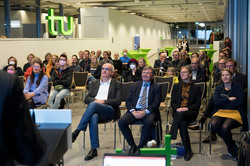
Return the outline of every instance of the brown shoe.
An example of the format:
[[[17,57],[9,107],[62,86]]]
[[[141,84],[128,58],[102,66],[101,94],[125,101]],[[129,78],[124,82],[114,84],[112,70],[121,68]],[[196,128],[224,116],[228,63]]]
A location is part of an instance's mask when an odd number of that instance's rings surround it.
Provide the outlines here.
[[[211,136],[211,141],[216,141],[217,139],[217,138],[216,134],[212,133]],[[202,141],[204,143],[209,143],[209,138],[210,140],[209,136]]]

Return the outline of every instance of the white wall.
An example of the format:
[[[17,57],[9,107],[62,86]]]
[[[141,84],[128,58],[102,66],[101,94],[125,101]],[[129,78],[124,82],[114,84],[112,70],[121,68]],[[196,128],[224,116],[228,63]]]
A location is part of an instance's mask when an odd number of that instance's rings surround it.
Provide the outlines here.
[[[74,54],[78,54],[79,51],[87,49],[91,51],[99,49],[104,50],[111,50],[112,54],[116,52],[121,52],[123,48],[127,48],[128,50],[132,50],[133,42],[132,38],[136,34],[140,34],[140,44],[141,48],[152,48],[148,55],[155,53],[160,46],[160,37],[163,36],[163,39],[168,38],[167,33],[170,30],[168,25],[160,22],[133,15],[110,9],[109,10],[109,37],[100,39],[0,39],[1,55],[0,64],[0,68],[7,65],[7,61],[8,57],[13,56],[17,57],[18,62],[18,66],[22,67],[27,62],[26,57],[30,52],[44,60],[44,55],[48,52],[59,55],[65,51],[69,57]],[[26,19],[26,20],[28,23],[28,19]]]
[[[159,47],[160,49],[160,38],[162,35],[163,39],[167,38],[167,33],[170,29],[168,25],[157,21],[138,16],[125,13],[115,10],[109,9],[109,27],[110,41],[114,40],[112,41],[114,42],[110,44],[115,51],[116,52],[120,52],[122,48],[126,48],[129,50],[133,50],[133,37],[136,35],[140,35],[140,48],[149,48],[153,49],[149,52],[148,56],[156,52]]]

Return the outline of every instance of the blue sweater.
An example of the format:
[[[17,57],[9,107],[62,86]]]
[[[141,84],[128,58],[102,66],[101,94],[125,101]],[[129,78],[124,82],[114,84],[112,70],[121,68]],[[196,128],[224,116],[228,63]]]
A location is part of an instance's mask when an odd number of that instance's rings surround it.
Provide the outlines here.
[[[37,106],[44,104],[46,104],[48,96],[49,96],[48,89],[48,78],[45,74],[43,77],[41,81],[39,86],[37,86],[36,82],[38,78],[39,75],[37,74],[35,74],[34,83],[31,84],[30,76],[29,78],[28,78],[25,89],[22,91],[25,93],[33,93],[36,95],[33,97],[32,98],[35,104],[37,104]]]

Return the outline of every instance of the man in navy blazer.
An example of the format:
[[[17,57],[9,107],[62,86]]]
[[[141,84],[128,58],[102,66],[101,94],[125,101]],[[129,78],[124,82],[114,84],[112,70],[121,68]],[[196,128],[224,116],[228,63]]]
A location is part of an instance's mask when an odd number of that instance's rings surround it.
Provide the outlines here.
[[[128,143],[131,147],[129,153],[139,153],[141,148],[146,144],[152,132],[153,126],[153,122],[156,120],[160,120],[159,108],[161,100],[161,96],[160,85],[153,82],[154,72],[151,66],[147,66],[143,68],[142,75],[142,81],[138,81],[133,84],[130,89],[127,98],[126,102],[126,106],[128,110],[120,119],[118,123],[120,129]],[[139,145],[137,146],[134,141],[131,130],[130,131],[129,125],[134,123],[140,120],[144,126],[142,129],[140,141]],[[146,102],[145,105],[141,103],[144,97]],[[147,90],[146,97],[143,95],[145,90]]]

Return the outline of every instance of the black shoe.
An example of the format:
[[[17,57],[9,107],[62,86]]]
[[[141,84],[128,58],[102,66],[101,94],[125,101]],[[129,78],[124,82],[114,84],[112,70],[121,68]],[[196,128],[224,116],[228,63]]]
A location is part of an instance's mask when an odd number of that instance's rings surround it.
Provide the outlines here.
[[[84,159],[86,160],[90,160],[97,156],[98,154],[97,153],[97,149],[91,149],[87,155],[86,155]]]
[[[216,141],[217,139],[217,137],[215,133],[212,133],[211,137],[211,141]],[[209,143],[209,138],[210,140],[209,136],[202,141],[204,143]]]
[[[72,143],[74,143],[78,136],[80,132],[81,131],[76,129],[72,134]]]
[[[217,139],[217,137],[215,133],[212,133],[211,137],[211,141],[216,141]],[[201,142],[205,143],[209,143],[209,136],[206,137],[208,138],[206,138]]]
[[[138,148],[135,144],[133,147],[132,145],[129,151],[130,154],[135,153],[137,150]]]
[[[136,154],[140,154],[140,147],[137,147],[134,153]]]
[[[233,148],[228,148],[228,153],[236,162],[238,159],[238,151],[239,147],[234,143],[235,144],[231,147]]]
[[[184,157],[185,162],[186,161],[189,161],[191,159],[193,155],[192,151],[187,151]]]

